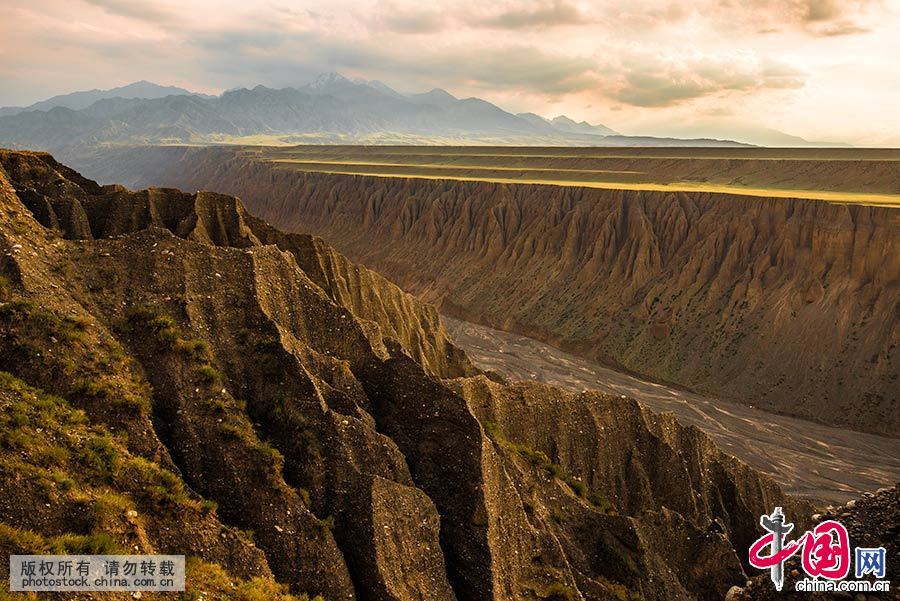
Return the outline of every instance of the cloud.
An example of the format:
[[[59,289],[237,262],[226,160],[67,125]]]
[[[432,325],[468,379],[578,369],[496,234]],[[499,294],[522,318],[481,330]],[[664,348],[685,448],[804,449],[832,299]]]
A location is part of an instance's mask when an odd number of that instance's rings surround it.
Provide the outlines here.
[[[489,10],[485,10],[484,5],[470,0],[442,5],[440,9],[429,8],[426,4],[405,4],[387,0],[382,0],[376,3],[374,24],[388,31],[406,34],[422,34],[458,30],[462,28],[506,30],[540,30],[564,26],[583,26],[595,23],[596,18],[567,0],[531,0],[527,2],[509,2],[498,8],[495,2]]]
[[[877,25],[877,19],[881,16],[885,8],[882,0],[752,0],[746,8],[748,21],[761,28],[768,28],[774,31],[783,31],[787,29],[798,29],[813,36],[830,36],[853,35],[867,32]],[[725,15],[734,14],[730,0],[721,0],[727,9]]]
[[[804,74],[797,69],[770,58],[760,60],[753,57],[721,57],[699,56],[666,59],[641,53],[631,53],[622,61],[619,73],[613,75],[609,95],[619,102],[640,107],[666,107],[702,97],[732,93],[750,93],[768,89],[795,89],[805,86]]]
[[[83,0],[88,3],[103,10],[109,14],[124,17],[155,24],[162,24],[173,23],[179,19],[176,13],[151,0]]]
[[[489,14],[470,14],[463,17],[463,21],[470,26],[477,27],[514,30],[535,28],[539,29],[553,27],[571,25],[586,25],[594,22],[594,18],[587,15],[579,7],[564,0],[553,0],[549,2],[538,2],[526,7],[515,6],[502,11]]]
[[[388,31],[406,34],[436,33],[444,29],[447,25],[446,14],[438,10],[423,8],[419,5],[401,7],[393,2],[379,1],[375,8],[375,23]]]
[[[835,36],[865,33],[876,27],[885,10],[884,0],[696,0],[676,2],[665,0],[636,0],[626,3],[611,3],[604,8],[604,19],[630,31],[670,28],[677,25],[704,24],[713,31],[745,31],[760,34],[767,34],[792,31],[815,36]]]
[[[664,121],[689,120],[723,105],[732,109],[736,117],[761,120],[788,129],[801,122],[808,136],[817,137],[817,128],[844,126],[848,137],[853,127],[900,131],[900,118],[889,107],[896,106],[898,85],[890,59],[897,54],[900,29],[895,0],[494,0],[444,0],[438,5],[417,0],[260,0],[250,3],[237,0],[83,0],[4,0],[9,19],[0,19],[0,53],[11,58],[0,66],[0,103],[25,103],[75,89],[115,87],[141,78],[211,92],[237,86],[267,85],[281,88],[311,80],[318,73],[332,70],[367,80],[379,79],[400,90],[417,91],[441,86],[459,96],[478,96],[514,110],[567,114],[592,121],[615,118],[621,128],[657,116]]]
[[[271,33],[268,29],[243,28],[192,35],[188,43],[199,51],[205,69],[232,77],[242,76],[241,86],[260,82],[269,85],[296,85],[311,78],[316,72],[332,70],[367,79],[380,78],[402,88],[423,89],[442,87],[451,89],[516,90],[531,94],[560,95],[594,89],[598,84],[595,61],[589,56],[572,56],[546,51],[534,46],[519,44],[500,44],[489,47],[466,44],[421,44],[412,52],[407,44],[385,44],[383,35],[353,39],[316,30]],[[251,74],[257,81],[248,81]]]

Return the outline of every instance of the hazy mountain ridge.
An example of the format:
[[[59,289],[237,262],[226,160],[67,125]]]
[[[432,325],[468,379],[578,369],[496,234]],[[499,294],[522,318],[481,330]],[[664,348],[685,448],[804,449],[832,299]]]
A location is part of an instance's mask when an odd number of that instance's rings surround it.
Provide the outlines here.
[[[262,86],[229,90],[217,97],[193,94],[179,88],[168,88],[143,82],[107,91],[78,92],[45,101],[0,117],[0,145],[48,150],[101,144],[148,143],[186,144],[246,141],[262,136],[268,143],[330,142],[385,143],[393,140],[445,144],[449,142],[562,145],[699,145],[732,146],[740,144],[726,140],[654,138],[621,136],[607,126],[578,123],[562,115],[549,120],[535,115],[515,115],[479,98],[459,99],[439,88],[423,94],[403,95],[380,82],[353,82],[333,72],[300,87],[277,89]]]
[[[95,89],[87,91],[79,91],[55,96],[45,100],[37,102],[25,107],[0,107],[0,116],[6,116],[31,111],[45,111],[58,107],[68,108],[74,110],[78,110],[86,108],[100,100],[116,98],[129,99],[150,99],[161,98],[171,95],[192,95],[197,93],[175,86],[165,86],[142,80],[128,85],[105,90]]]

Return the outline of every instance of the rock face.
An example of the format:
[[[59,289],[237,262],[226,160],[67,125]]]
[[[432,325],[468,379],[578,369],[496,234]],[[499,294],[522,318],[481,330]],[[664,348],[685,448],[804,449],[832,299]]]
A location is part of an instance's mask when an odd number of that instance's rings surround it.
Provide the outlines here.
[[[900,350],[900,211],[877,207],[703,193],[665,193],[337,175],[290,172],[228,149],[138,149],[126,154],[109,170],[134,174],[137,181],[160,181],[240,195],[251,212],[285,230],[319,234],[355,261],[363,262],[451,315],[540,339],[572,352],[650,377],[786,414],[892,436],[900,435]],[[146,157],[142,171],[133,167]]]
[[[594,393],[575,395],[550,387],[502,382],[479,373],[447,340],[432,309],[311,237],[281,233],[248,216],[239,201],[228,196],[163,189],[129,192],[118,186],[99,186],[62,167],[47,154],[0,152],[0,435],[0,551],[67,550],[173,552],[191,555],[188,589],[224,595],[231,581],[251,598],[287,598],[283,587],[335,600],[570,599],[702,599],[720,597],[747,579],[741,559],[759,516],[777,504],[808,515],[810,507],[783,494],[772,481],[718,450],[704,433],[639,407],[635,402]]]

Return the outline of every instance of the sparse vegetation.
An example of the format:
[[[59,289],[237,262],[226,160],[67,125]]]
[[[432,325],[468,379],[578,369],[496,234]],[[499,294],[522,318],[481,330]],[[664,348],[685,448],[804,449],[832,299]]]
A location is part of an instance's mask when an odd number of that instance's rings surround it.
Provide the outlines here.
[[[201,381],[208,385],[212,385],[218,383],[221,379],[221,375],[219,371],[210,365],[206,364],[199,367],[198,371]]]
[[[318,524],[322,532],[329,531],[333,530],[335,526],[335,521],[333,516],[330,515],[326,517],[318,520]]]
[[[632,591],[626,586],[617,582],[613,582],[601,576],[598,578],[609,591],[620,601],[644,601],[644,596],[640,592]]]
[[[0,438],[4,447],[16,449],[19,469],[28,469],[45,480],[52,491],[73,495],[91,506],[94,520],[98,525],[109,522],[131,505],[124,497],[109,491],[108,487],[129,492],[149,508],[158,511],[172,511],[178,506],[192,503],[180,478],[147,459],[131,455],[118,440],[102,427],[88,426],[83,412],[73,409],[68,402],[30,387],[8,373],[0,372],[0,387],[5,393],[0,400]]]
[[[534,449],[523,443],[518,443],[510,441],[495,422],[486,421],[481,424],[487,435],[497,444],[519,455],[535,467],[544,470],[550,477],[560,480],[570,487],[575,494],[587,502],[596,510],[604,513],[608,513],[613,510],[613,506],[603,494],[597,491],[591,491],[583,480],[566,472],[564,468],[551,460],[544,452]]]
[[[245,431],[237,425],[227,422],[223,422],[217,425],[217,430],[225,439],[232,440],[242,440],[245,436]]]
[[[107,402],[114,406],[130,410],[136,413],[149,410],[150,405],[149,396],[135,394],[130,390],[122,386],[120,382],[108,375],[92,378],[83,378],[76,381],[73,388],[73,394],[86,397],[98,401]]]
[[[178,601],[199,601],[203,599],[214,599],[224,601],[325,601],[320,595],[312,598],[305,594],[290,594],[287,585],[279,584],[269,579],[258,577],[248,580],[241,580],[231,575],[218,565],[209,563],[194,557],[187,557],[186,590],[178,596]]]
[[[11,284],[10,280],[4,275],[0,275],[0,303],[7,299],[10,292]]]
[[[140,413],[148,410],[150,405],[148,388],[130,373],[130,361],[115,341],[105,338],[98,340],[92,336],[92,320],[85,315],[70,315],[60,316],[51,311],[38,307],[29,299],[19,297],[0,305],[0,333],[6,341],[0,352],[0,368],[12,369],[20,376],[45,378],[56,382],[58,392],[83,407],[92,407],[98,411],[125,409],[128,413]]]
[[[279,451],[267,443],[261,442],[254,447],[259,457],[262,464],[267,468],[267,472],[280,472],[284,464],[284,457]]]
[[[577,598],[577,592],[571,587],[561,582],[557,582],[550,585],[540,594],[540,598],[546,601],[572,601]]]
[[[107,532],[96,532],[89,535],[65,534],[55,539],[50,546],[53,553],[66,554],[116,554],[124,551]]]
[[[175,352],[198,364],[196,372],[201,382],[208,386],[218,385],[222,380],[222,375],[210,362],[210,353],[209,346],[204,340],[184,338],[175,320],[160,308],[145,304],[133,306],[126,314],[127,321],[135,328],[145,328],[149,330],[159,344],[167,350]]]

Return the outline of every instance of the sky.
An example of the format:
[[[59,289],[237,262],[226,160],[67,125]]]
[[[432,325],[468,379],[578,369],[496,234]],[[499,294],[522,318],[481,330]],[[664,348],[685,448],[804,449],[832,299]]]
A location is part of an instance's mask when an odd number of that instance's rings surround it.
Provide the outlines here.
[[[534,112],[550,118],[559,114],[606,125],[624,133],[738,138],[772,129],[809,139],[875,146],[900,146],[900,0],[648,0],[580,2],[576,0],[442,0],[331,0],[324,2],[253,0],[3,0],[0,31],[0,106],[25,105],[60,93],[93,88],[107,89],[142,79],[208,93],[260,84],[280,87],[303,84],[323,72],[336,71],[348,77],[379,80],[401,91],[426,91],[438,86],[459,97],[478,96],[514,112]]]

